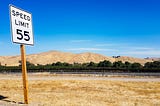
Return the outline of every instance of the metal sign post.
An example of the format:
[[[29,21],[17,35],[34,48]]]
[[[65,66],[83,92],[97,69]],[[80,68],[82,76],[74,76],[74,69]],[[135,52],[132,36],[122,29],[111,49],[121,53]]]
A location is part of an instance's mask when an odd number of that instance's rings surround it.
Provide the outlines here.
[[[11,24],[12,38],[13,43],[17,43],[22,45],[20,45],[21,55],[22,71],[23,84],[24,92],[24,100],[25,104],[28,104],[28,87],[27,70],[26,62],[25,45],[23,44],[32,45],[34,44],[33,39],[32,21],[32,14],[16,7],[12,5],[10,5],[10,20]]]

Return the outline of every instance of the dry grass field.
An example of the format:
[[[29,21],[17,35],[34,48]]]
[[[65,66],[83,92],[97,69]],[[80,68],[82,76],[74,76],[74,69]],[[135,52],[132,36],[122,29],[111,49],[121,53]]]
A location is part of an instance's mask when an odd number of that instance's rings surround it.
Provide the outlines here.
[[[160,82],[146,82],[120,81],[98,80],[43,80],[29,80],[29,102],[30,102],[29,106],[160,106]],[[1,106],[3,102],[8,104],[4,106],[9,106],[9,104],[14,104],[13,106],[19,106],[22,101],[23,103],[23,88],[22,81],[18,79],[2,79],[0,82],[0,96],[3,97],[7,97],[5,98],[0,100],[0,104]]]

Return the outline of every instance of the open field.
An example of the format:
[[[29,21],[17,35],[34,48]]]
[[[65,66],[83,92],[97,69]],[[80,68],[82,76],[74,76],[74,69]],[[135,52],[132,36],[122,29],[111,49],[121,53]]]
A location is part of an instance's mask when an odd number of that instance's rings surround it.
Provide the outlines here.
[[[52,76],[48,75],[44,74],[46,75],[29,75],[29,102],[30,102],[29,106],[160,106],[160,81],[148,80],[138,81],[140,80],[113,80],[117,78],[109,79],[102,79],[105,77],[90,77],[89,76],[87,80],[87,77],[75,76],[76,77],[70,76]],[[21,105],[23,106],[22,101],[23,103],[23,87],[21,79],[21,75],[0,75],[0,81],[1,79],[0,88],[0,105],[4,104],[8,104],[5,106],[16,106]],[[44,80],[42,79],[47,79],[48,77],[48,80]],[[93,79],[95,78],[96,80]]]

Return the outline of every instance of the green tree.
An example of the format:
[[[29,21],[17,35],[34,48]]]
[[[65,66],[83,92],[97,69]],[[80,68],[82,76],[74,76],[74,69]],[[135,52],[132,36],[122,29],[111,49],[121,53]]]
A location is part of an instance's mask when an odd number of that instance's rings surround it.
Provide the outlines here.
[[[26,61],[26,65],[27,67],[31,67],[36,66],[34,64],[28,61]],[[20,59],[19,64],[19,66],[22,66],[22,63]]]
[[[131,63],[127,61],[123,64],[125,64],[125,68],[129,69],[131,67]]]
[[[80,63],[74,63],[73,66],[76,67],[81,67],[83,65]]]
[[[105,60],[103,61],[102,61],[98,63],[98,67],[112,67],[112,63],[109,61]]]
[[[119,62],[115,62],[113,63],[113,67],[117,68],[121,68],[125,66],[123,62],[122,64],[122,61],[117,61]]]
[[[156,68],[160,68],[160,61],[154,61],[153,63],[153,67]]]
[[[50,64],[53,66],[55,66],[55,63]]]
[[[84,63],[83,62],[82,67],[86,67],[90,64],[88,63]]]
[[[68,67],[69,66],[73,66],[70,64],[65,62],[63,63],[62,64],[62,65]]]
[[[144,68],[153,68],[154,64],[153,66],[153,62],[148,62],[144,64]]]
[[[62,63],[61,62],[57,62],[56,61],[55,66],[62,66]]]
[[[160,68],[160,61],[156,61],[152,62],[149,62],[145,63],[144,68]]]
[[[131,63],[131,68],[134,69],[138,69],[142,68],[142,65],[139,63],[133,63],[132,65]]]
[[[96,64],[94,62],[90,62],[87,67],[96,67]]]
[[[28,61],[26,61],[26,63],[27,67],[31,67],[36,66],[34,64]]]

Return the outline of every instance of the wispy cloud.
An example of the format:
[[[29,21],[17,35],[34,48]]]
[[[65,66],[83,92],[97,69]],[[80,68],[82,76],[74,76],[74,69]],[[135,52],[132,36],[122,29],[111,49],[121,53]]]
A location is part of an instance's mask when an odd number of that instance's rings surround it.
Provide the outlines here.
[[[0,45],[3,45],[3,42],[0,41]]]
[[[143,50],[141,51],[148,50],[154,50],[154,48],[144,47],[128,47],[128,49],[133,50],[141,50],[139,51]]]
[[[72,40],[69,42],[74,43],[82,43],[87,42],[91,42],[91,40]]]
[[[118,50],[110,49],[98,48],[70,48],[72,49],[68,49],[66,50],[75,51],[116,51]]]
[[[107,43],[109,44],[97,44],[94,46],[100,47],[104,47],[111,46],[115,46],[117,44],[111,44]]]
[[[140,46],[124,46],[126,47],[121,47],[123,48],[119,49],[119,53],[122,55],[139,56],[137,57],[155,56],[159,57],[160,55],[160,49],[150,47]]]
[[[130,51],[125,53],[125,54],[136,55],[145,55],[152,56],[150,55],[156,56],[160,56],[160,50],[153,50],[151,51]]]
[[[95,52],[102,53],[106,55],[124,55],[131,56],[144,57],[148,56],[150,57],[157,56],[155,57],[160,57],[160,49],[159,49],[155,47],[155,48],[151,46],[141,45],[134,44],[134,45],[130,43],[123,43],[107,42],[100,42],[94,43],[90,40],[71,40],[70,42],[74,43],[78,43],[80,44],[79,47],[70,47],[69,49],[65,49],[65,50],[73,52]],[[83,45],[81,44],[85,43],[83,44],[88,43],[89,43],[88,47],[86,47]]]

